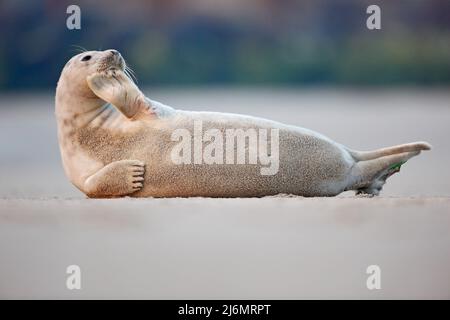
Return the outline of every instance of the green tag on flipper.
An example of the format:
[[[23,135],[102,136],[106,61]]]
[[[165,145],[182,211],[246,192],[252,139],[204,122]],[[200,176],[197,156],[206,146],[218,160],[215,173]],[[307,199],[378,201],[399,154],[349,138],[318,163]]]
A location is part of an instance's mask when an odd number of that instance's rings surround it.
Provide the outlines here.
[[[400,169],[401,166],[405,163],[407,162],[405,161],[401,161],[403,162],[396,163],[392,165],[391,166],[389,169],[390,170],[395,170]]]

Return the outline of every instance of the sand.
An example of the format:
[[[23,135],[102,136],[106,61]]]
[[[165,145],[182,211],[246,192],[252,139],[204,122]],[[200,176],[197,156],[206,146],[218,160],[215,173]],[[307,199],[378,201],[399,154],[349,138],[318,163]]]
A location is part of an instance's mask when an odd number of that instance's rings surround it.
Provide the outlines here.
[[[354,149],[370,149],[417,140],[427,140],[435,149],[413,159],[404,166],[401,173],[389,179],[380,198],[359,198],[347,193],[335,198],[270,197],[261,199],[133,199],[97,200],[87,199],[66,180],[60,163],[53,112],[53,102],[50,94],[18,95],[0,95],[0,298],[175,298],[179,299],[216,298],[290,299],[313,298],[450,298],[450,174],[447,166],[449,162],[450,93],[445,90],[421,91],[415,90],[379,91],[266,89],[145,90],[152,98],[191,110],[214,110],[252,114],[314,129]],[[66,289],[66,267],[73,264],[80,265],[82,273],[82,290]],[[381,269],[381,290],[367,290],[366,267],[377,264]]]

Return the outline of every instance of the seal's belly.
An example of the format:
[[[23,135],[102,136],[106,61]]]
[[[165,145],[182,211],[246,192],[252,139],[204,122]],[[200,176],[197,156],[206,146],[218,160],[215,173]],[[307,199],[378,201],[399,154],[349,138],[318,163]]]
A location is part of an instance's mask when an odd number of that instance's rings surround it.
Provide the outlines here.
[[[306,196],[328,196],[335,195],[345,190],[352,162],[345,157],[344,151],[337,145],[315,137],[282,130],[279,136],[279,158],[273,157],[271,162],[257,157],[256,163],[249,163],[249,146],[246,147],[246,155],[244,163],[237,163],[237,145],[235,151],[234,163],[227,162],[227,150],[223,150],[223,163],[211,163],[207,157],[207,149],[203,148],[203,158],[195,157],[195,147],[191,145],[191,162],[174,164],[172,151],[176,144],[172,142],[169,148],[165,148],[158,158],[152,157],[152,161],[147,162],[144,188],[131,196],[176,197],[202,196],[213,197],[244,197],[273,195],[281,193],[294,194]]]
[[[201,129],[195,119],[182,122],[172,121],[161,126],[144,127],[134,132],[116,133],[98,128],[86,129],[78,135],[79,144],[90,153],[90,157],[106,165],[114,161],[129,159],[141,160],[145,163],[144,188],[130,195],[138,197],[183,197],[196,196],[219,197],[246,197],[272,195],[283,193],[307,196],[332,196],[344,191],[348,184],[349,172],[353,163],[344,149],[328,139],[309,131],[299,128],[275,124],[271,122],[256,123],[252,120],[238,122],[224,121],[221,117],[220,121],[203,120]]]

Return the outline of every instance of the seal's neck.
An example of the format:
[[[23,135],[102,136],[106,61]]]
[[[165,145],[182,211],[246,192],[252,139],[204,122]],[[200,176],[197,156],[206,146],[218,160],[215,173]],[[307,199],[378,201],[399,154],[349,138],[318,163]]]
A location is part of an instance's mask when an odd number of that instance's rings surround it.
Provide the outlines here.
[[[77,87],[67,85],[66,80],[62,77],[59,81],[57,86],[55,100],[55,112],[58,122],[70,123],[78,127],[83,126],[92,121],[98,115],[104,114],[105,111],[109,110],[114,111],[114,108],[109,108],[107,103],[103,100],[95,95],[89,88]]]
[[[100,99],[96,99],[97,101],[90,100],[86,101],[72,101],[70,102],[66,101],[60,102],[57,98],[55,111],[58,123],[58,124],[66,126],[70,124],[73,129],[77,129],[87,127],[108,127],[113,122],[117,122],[118,118],[123,118],[119,111],[112,105]]]
[[[55,112],[58,114],[68,113],[71,114],[80,114],[91,111],[92,109],[101,107],[105,102],[94,94],[88,87],[87,85],[81,85],[76,86],[68,84],[69,80],[68,80],[62,75],[58,82],[56,90],[55,103]]]
[[[88,127],[93,128],[97,128],[101,127],[104,128],[108,128],[119,127],[124,124],[125,120],[124,116],[111,104],[105,102],[99,107],[94,108],[79,115],[76,124],[77,127],[82,128]]]

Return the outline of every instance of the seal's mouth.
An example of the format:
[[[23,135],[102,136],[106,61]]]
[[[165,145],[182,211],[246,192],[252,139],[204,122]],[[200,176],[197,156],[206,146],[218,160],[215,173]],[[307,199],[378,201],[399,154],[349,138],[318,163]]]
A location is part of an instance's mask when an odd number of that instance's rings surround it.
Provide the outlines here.
[[[118,51],[112,50],[108,52],[108,53],[99,63],[98,65],[97,72],[105,72],[111,70],[119,70],[124,71],[126,67],[126,64],[123,58]]]
[[[133,82],[138,82],[134,72],[127,64],[124,59],[118,51],[114,50],[107,50],[104,57],[98,62],[97,67],[97,73],[108,73],[111,71],[121,71],[125,73]]]

